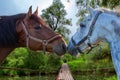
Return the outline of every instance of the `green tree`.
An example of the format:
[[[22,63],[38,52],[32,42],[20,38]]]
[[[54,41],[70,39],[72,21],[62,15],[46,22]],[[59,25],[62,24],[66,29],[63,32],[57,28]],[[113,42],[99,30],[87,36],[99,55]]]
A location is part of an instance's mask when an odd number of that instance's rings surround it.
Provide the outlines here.
[[[68,38],[66,37],[70,34],[70,30],[66,28],[66,25],[71,25],[71,19],[66,19],[65,16],[67,15],[67,11],[66,13],[65,8],[61,1],[62,0],[53,0],[53,1],[52,5],[48,8],[43,10],[42,13],[42,15],[41,15],[48,24],[50,27],[50,28],[54,30],[60,34],[65,38]]]
[[[107,7],[112,9],[119,5],[120,5],[120,0],[101,0],[101,6]]]

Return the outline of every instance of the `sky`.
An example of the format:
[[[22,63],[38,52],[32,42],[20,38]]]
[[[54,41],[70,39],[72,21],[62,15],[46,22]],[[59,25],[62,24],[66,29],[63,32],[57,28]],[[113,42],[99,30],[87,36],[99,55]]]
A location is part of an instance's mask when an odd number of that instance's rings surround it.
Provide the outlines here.
[[[0,16],[5,15],[12,15],[20,13],[24,13],[28,12],[29,7],[32,5],[33,11],[33,13],[36,9],[38,5],[39,11],[39,13],[40,15],[42,10],[47,8],[52,4],[53,0],[1,0],[0,3]],[[77,20],[78,20],[76,16],[75,16],[78,10],[77,9],[75,5],[75,0],[69,0],[71,2],[67,2],[68,0],[61,0],[65,7],[66,12],[67,10],[68,16],[67,14],[66,18],[71,18],[72,20],[72,26],[66,26],[69,30],[70,28],[71,33],[69,37],[71,37],[76,31],[76,30],[79,26],[76,25]]]

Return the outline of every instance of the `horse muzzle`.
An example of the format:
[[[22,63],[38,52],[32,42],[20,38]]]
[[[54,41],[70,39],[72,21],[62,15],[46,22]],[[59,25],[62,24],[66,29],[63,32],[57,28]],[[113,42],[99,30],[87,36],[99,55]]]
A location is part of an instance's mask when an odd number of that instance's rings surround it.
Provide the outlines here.
[[[74,46],[72,42],[70,42],[67,47],[68,53],[69,53],[73,56],[77,56],[77,55],[79,52],[78,51]]]
[[[67,49],[66,44],[62,43],[60,45],[56,45],[53,50],[54,50],[55,53],[60,56],[66,53]]]

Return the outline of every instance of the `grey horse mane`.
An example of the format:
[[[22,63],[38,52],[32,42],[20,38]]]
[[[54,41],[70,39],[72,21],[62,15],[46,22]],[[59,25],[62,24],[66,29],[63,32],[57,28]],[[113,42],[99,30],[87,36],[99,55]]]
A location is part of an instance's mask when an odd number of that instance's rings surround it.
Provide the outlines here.
[[[109,14],[118,16],[119,18],[120,16],[120,6],[119,8],[117,7],[114,9],[113,10],[102,7],[96,10],[102,11]]]

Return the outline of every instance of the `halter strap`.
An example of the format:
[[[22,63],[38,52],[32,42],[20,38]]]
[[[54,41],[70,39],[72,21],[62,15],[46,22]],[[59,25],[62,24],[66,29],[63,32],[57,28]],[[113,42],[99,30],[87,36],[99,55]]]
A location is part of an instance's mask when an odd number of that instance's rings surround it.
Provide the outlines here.
[[[43,47],[44,54],[46,51],[46,47],[48,44],[49,43],[53,41],[58,38],[62,38],[61,35],[58,34],[54,36],[47,40],[45,40],[39,39],[30,35],[26,28],[24,21],[22,21],[22,25],[26,35],[26,45],[29,50],[29,39],[31,39],[37,42],[38,42],[42,43]]]
[[[80,41],[76,44],[72,36],[71,40],[76,49],[81,53],[82,52],[83,54],[82,50],[79,49],[79,47],[82,43],[88,39],[90,39],[90,38],[92,34],[93,28],[94,30],[94,26],[96,22],[96,21],[101,13],[103,12],[101,11],[99,11],[95,16],[95,17],[92,22],[90,26],[90,29],[87,35]],[[90,47],[91,47],[92,50],[92,47],[90,43],[86,44]]]

